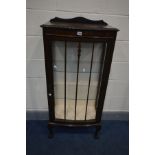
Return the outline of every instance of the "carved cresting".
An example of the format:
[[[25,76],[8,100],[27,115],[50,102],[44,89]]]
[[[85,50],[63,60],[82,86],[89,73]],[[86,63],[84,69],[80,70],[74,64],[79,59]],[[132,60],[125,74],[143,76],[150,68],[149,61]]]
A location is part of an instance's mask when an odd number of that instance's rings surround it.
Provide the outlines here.
[[[62,22],[71,23],[81,23],[85,24],[83,23],[92,24],[100,24],[105,26],[108,25],[105,21],[101,20],[93,20],[87,19],[83,17],[77,17],[68,19],[58,18],[60,17],[56,17],[50,20],[51,24],[53,22],[59,22],[64,23]]]

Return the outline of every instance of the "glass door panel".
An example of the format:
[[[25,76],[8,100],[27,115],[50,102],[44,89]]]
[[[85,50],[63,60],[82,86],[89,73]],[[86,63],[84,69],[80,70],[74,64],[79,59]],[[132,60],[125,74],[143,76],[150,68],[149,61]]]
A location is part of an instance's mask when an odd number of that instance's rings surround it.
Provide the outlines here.
[[[96,115],[96,100],[99,76],[100,66],[101,62],[100,61],[103,45],[100,43],[84,43],[72,42],[58,41],[54,41],[53,44],[53,50],[52,48],[53,55],[53,59],[54,80],[55,102],[55,115],[56,119],[79,120],[83,121],[88,120],[95,119]]]

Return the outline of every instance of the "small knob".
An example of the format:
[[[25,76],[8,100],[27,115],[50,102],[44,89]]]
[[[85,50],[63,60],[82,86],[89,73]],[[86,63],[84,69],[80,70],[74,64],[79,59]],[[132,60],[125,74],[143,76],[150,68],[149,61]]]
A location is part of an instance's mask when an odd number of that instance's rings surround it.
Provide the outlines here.
[[[52,94],[50,93],[47,95],[52,96]]]

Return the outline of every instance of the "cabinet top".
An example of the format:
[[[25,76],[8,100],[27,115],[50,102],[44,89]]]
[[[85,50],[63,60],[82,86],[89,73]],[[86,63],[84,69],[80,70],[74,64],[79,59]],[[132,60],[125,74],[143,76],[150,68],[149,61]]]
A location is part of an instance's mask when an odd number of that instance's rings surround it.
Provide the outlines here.
[[[105,22],[102,20],[93,20],[87,19],[83,17],[77,17],[69,19],[64,19],[56,17],[52,19],[48,22],[42,25],[41,26],[41,27],[52,28],[66,29],[77,30],[95,30],[100,31],[104,30],[119,31],[117,28],[114,28],[110,26]]]

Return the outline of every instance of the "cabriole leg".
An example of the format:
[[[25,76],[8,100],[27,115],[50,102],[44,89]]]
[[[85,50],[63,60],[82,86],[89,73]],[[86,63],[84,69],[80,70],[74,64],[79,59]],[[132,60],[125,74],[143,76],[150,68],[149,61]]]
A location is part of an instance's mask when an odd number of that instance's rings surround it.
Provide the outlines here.
[[[53,127],[52,126],[48,124],[48,138],[50,138],[50,139],[54,137],[53,131]]]
[[[99,138],[99,134],[101,129],[101,125],[100,125],[96,126],[95,136],[94,134],[95,139],[98,139]]]

